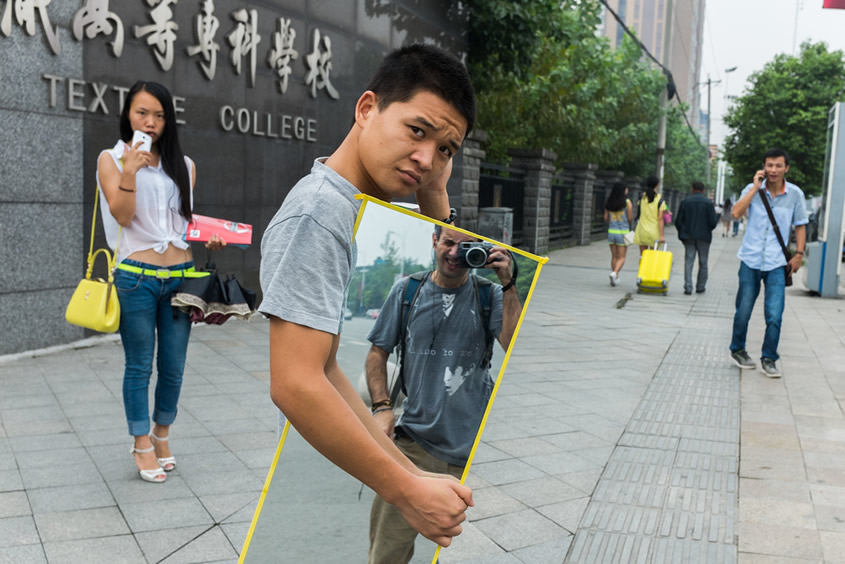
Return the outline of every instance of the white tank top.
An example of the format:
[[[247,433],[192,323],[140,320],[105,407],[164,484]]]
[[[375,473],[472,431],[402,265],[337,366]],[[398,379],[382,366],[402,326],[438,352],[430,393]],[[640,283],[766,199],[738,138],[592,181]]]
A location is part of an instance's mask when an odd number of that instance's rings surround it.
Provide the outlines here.
[[[158,167],[143,167],[136,174],[136,205],[135,214],[129,226],[123,228],[117,255],[117,264],[134,252],[151,249],[160,254],[164,254],[170,243],[180,249],[187,249],[190,245],[183,239],[189,222],[180,214],[181,202],[178,187],[163,169],[159,158]],[[98,168],[97,179],[100,196],[101,215],[108,245],[113,251],[117,240],[119,225],[112,215],[101,187]],[[114,148],[102,151],[110,155],[118,169],[122,172],[123,168],[121,161],[126,145],[123,141],[118,141]],[[191,161],[185,157],[192,185],[194,173]],[[191,189],[191,210],[193,206],[193,189]]]

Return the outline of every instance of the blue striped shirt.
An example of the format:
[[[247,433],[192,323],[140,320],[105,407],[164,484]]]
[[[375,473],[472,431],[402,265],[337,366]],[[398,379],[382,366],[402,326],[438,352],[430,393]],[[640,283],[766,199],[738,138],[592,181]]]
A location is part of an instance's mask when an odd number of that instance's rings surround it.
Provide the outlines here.
[[[786,261],[762,199],[758,195],[753,198],[748,209],[748,223],[737,257],[750,268],[767,272],[786,265]],[[791,227],[808,224],[804,192],[796,185],[786,181],[784,192],[773,199],[768,189],[765,194],[769,202],[785,243],[788,244]],[[749,183],[743,191],[741,197],[755,188]]]

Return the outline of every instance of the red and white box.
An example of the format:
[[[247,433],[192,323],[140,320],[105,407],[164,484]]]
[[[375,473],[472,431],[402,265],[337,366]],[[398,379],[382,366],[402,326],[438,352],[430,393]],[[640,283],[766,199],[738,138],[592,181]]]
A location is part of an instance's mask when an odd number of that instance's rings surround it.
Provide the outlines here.
[[[253,229],[252,225],[221,219],[204,216],[197,214],[192,214],[192,220],[189,224],[184,239],[189,242],[208,242],[212,235],[216,234],[225,241],[228,246],[248,247],[252,241]]]

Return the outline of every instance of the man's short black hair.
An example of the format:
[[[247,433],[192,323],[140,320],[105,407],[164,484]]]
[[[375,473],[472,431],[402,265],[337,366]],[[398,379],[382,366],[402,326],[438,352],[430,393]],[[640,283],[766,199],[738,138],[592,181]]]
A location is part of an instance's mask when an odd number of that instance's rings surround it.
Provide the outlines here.
[[[647,178],[646,183],[646,187],[649,189],[653,189],[659,185],[659,178],[656,176],[652,175]]]
[[[704,192],[705,188],[704,184],[703,183],[699,181],[694,181],[691,185],[692,190],[696,192]]]
[[[392,102],[406,102],[420,91],[428,91],[438,96],[456,108],[467,122],[467,135],[474,126],[476,111],[475,93],[467,70],[461,61],[447,52],[433,45],[413,44],[395,50],[388,54],[378,68],[367,86],[367,90],[374,92],[378,98],[378,107],[381,112]]]
[[[786,165],[788,166],[790,161],[789,156],[786,151],[779,148],[774,148],[769,150],[764,154],[763,159],[763,164],[765,165],[766,160],[770,158],[775,159],[783,156]]]

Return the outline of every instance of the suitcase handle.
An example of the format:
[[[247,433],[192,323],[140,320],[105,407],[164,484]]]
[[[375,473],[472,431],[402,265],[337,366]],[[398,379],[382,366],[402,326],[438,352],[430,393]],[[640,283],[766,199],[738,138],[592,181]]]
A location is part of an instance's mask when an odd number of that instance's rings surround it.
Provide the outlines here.
[[[658,250],[659,241],[655,241],[653,250],[656,251]],[[664,241],[663,248],[663,252],[667,251],[668,247],[668,243]]]

